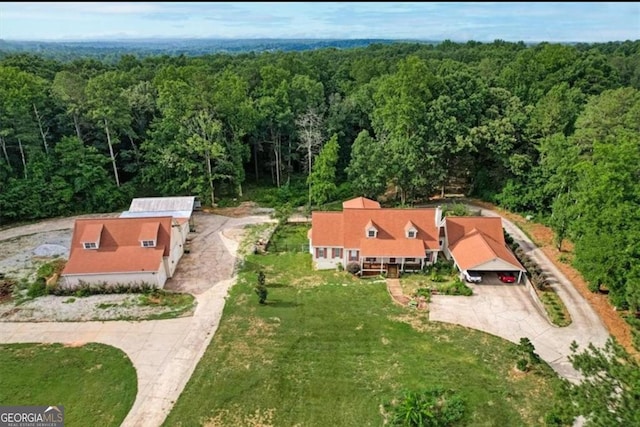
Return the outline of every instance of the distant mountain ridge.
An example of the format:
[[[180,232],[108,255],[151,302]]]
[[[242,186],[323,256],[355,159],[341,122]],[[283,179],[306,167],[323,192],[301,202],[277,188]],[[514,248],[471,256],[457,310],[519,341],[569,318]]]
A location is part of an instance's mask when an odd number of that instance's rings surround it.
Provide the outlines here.
[[[384,39],[237,39],[134,39],[79,41],[28,41],[0,40],[0,54],[27,52],[52,57],[70,57],[102,57],[109,54],[134,54],[138,56],[145,56],[162,54],[175,55],[183,54],[190,56],[219,53],[238,53],[276,51],[299,51],[330,48],[344,49],[360,47],[365,47],[372,44],[385,44],[409,42],[435,44],[440,42],[431,41]]]

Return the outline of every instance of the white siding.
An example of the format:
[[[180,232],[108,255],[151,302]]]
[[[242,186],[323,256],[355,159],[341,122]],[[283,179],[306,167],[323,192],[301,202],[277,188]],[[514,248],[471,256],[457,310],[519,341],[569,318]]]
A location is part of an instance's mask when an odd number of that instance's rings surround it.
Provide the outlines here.
[[[320,270],[331,269],[336,269],[341,263],[344,266],[342,257],[333,257],[333,249],[338,247],[319,247],[317,248],[310,245],[310,251],[312,255],[312,260],[314,265],[316,269]],[[321,248],[325,250],[325,257],[316,257],[317,249]],[[344,255],[344,249],[343,252],[343,257]]]
[[[63,276],[60,285],[63,287],[74,287],[79,285],[80,281],[91,284],[100,284],[106,282],[112,284],[138,283],[143,282],[153,285],[159,288],[163,287],[166,281],[167,277],[163,266],[161,265],[157,272],[142,272],[120,273],[106,274],[108,273],[98,274],[72,275],[67,275]]]
[[[182,256],[184,252],[184,243],[182,240],[182,236],[181,227],[171,227],[171,244],[170,253],[168,257],[163,257],[165,267],[168,277],[172,277],[177,267],[178,263]]]

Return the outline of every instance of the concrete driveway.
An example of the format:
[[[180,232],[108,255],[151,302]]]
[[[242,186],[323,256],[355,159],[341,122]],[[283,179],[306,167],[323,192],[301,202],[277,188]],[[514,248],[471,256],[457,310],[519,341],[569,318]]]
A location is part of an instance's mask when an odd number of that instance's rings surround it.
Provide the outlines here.
[[[196,220],[197,233],[192,243],[192,251],[183,258],[187,265],[179,268],[170,286],[194,293],[197,300],[197,306],[193,316],[175,319],[133,322],[123,321],[93,322],[70,322],[22,323],[0,322],[0,343],[19,343],[23,342],[79,344],[91,342],[98,342],[120,348],[129,356],[137,372],[138,392],[133,406],[121,426],[157,426],[161,425],[181,393],[217,329],[222,313],[228,291],[236,279],[232,277],[238,242],[226,236],[241,234],[231,232],[247,225],[273,221],[267,216],[253,216],[242,218],[230,218],[216,215],[198,214]],[[19,231],[13,230],[13,234],[18,235]]]
[[[458,324],[490,333],[514,342],[518,343],[521,337],[528,337],[534,345],[538,354],[561,376],[575,382],[579,380],[579,373],[573,368],[568,360],[571,342],[575,340],[582,350],[590,343],[600,347],[604,346],[609,334],[601,319],[570,282],[533,243],[521,230],[508,220],[502,218],[503,227],[523,248],[530,258],[536,261],[549,277],[553,288],[564,302],[571,316],[572,322],[569,326],[560,328],[551,324],[540,310],[524,284],[484,284],[470,285],[475,293],[471,297],[434,295],[429,307],[431,320]],[[481,216],[499,216],[496,212],[485,209],[481,209]],[[476,205],[471,208],[480,209]]]

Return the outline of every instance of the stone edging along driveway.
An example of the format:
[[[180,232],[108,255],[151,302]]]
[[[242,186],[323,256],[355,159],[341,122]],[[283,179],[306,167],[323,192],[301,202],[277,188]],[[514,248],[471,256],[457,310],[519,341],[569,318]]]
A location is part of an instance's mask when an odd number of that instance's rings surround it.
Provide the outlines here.
[[[192,243],[192,253],[186,256],[199,272],[202,268],[211,273],[192,282],[197,304],[194,316],[174,319],[133,322],[126,321],[17,323],[0,322],[0,343],[59,343],[78,345],[89,342],[98,342],[121,348],[132,361],[137,373],[137,393],[135,402],[121,426],[154,427],[161,425],[181,393],[216,331],[222,314],[228,291],[236,279],[232,277],[238,243],[224,236],[223,231],[248,225],[273,221],[268,216],[253,216],[241,218],[232,218],[215,215],[199,215],[196,219],[198,232]],[[189,278],[180,282],[180,288],[189,292]],[[216,265],[225,266],[216,271]]]
[[[429,306],[431,320],[458,324],[499,336],[518,344],[521,337],[528,337],[534,345],[538,354],[561,376],[575,383],[581,377],[568,360],[571,342],[576,341],[580,349],[584,349],[590,342],[599,347],[604,346],[609,334],[601,319],[571,283],[516,225],[502,217],[503,227],[523,249],[529,257],[536,261],[549,277],[553,287],[568,309],[572,322],[569,326],[560,328],[549,323],[545,314],[540,312],[532,297],[524,285],[471,285],[475,295],[468,297],[434,295]],[[482,208],[479,213],[484,216],[501,217],[495,212]],[[477,206],[469,205],[473,209],[481,209]]]

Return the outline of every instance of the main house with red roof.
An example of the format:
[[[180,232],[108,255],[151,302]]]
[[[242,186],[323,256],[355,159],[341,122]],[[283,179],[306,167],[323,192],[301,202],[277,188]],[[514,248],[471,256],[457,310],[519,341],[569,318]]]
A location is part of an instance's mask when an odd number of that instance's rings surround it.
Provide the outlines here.
[[[345,269],[349,263],[357,262],[363,275],[385,273],[390,277],[395,277],[402,272],[420,271],[424,266],[435,263],[440,253],[448,259],[452,259],[459,271],[507,271],[521,273],[525,271],[505,243],[501,219],[486,217],[447,217],[443,219],[441,208],[400,209],[382,208],[378,202],[361,197],[343,202],[343,212],[312,212],[312,226],[308,234],[313,262],[316,269],[333,269],[341,265]]]
[[[183,241],[180,228],[176,226],[173,216],[160,216],[158,217],[122,218],[95,218],[79,219],[75,221],[69,259],[61,275],[61,286],[74,287],[83,283],[94,284],[107,283],[112,284],[145,283],[159,288],[163,287],[167,279],[172,276],[183,253]]]
[[[352,262],[358,263],[363,274],[387,273],[390,277],[404,271],[419,271],[426,265],[435,263],[444,241],[444,236],[441,232],[441,209],[395,209],[381,208],[379,202],[361,197],[343,202],[343,212],[312,212],[312,227],[308,235],[310,242],[310,249],[316,269],[333,269],[340,265],[345,267]]]

